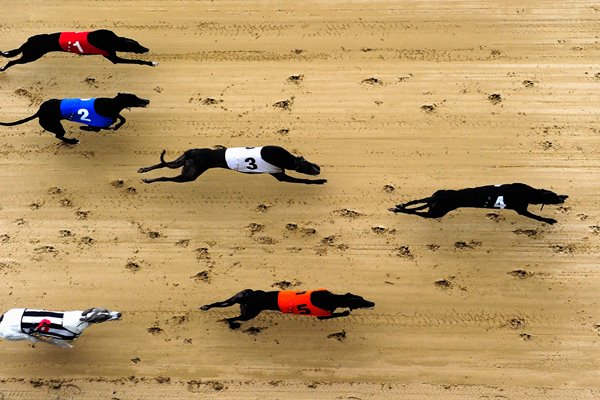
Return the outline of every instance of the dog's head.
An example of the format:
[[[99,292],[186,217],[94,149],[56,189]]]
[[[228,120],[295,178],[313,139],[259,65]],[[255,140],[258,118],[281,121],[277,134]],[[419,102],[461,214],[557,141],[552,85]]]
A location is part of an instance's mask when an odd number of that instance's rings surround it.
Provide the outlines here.
[[[375,303],[364,299],[363,297],[350,293],[346,293],[344,296],[345,307],[349,308],[352,310],[362,308],[370,308],[375,306]]]
[[[82,316],[80,317],[80,321],[85,322],[89,324],[100,323],[108,321],[117,320],[121,319],[121,313],[117,311],[110,311],[104,308],[90,308],[82,312]]]
[[[126,93],[118,93],[115,99],[123,108],[138,107],[145,107],[151,102],[146,99],[140,98],[134,94]]]
[[[563,204],[568,197],[567,195],[559,195],[549,190],[543,189],[537,189],[536,193],[535,198],[530,201],[533,204]]]
[[[115,49],[116,51],[136,53],[137,54],[147,53],[150,50],[141,45],[136,41],[132,39],[126,38],[120,38]]]

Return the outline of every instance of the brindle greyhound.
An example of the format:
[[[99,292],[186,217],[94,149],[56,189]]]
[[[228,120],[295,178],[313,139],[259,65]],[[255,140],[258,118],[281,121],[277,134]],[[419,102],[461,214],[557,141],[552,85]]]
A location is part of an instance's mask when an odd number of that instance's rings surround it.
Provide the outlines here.
[[[393,212],[411,214],[426,218],[440,218],[455,209],[462,207],[506,209],[514,210],[519,214],[533,219],[551,224],[557,223],[555,219],[535,215],[527,210],[529,204],[542,204],[542,209],[544,204],[562,204],[569,197],[565,195],[559,195],[549,190],[543,189],[537,189],[522,183],[511,183],[513,184],[493,185],[457,190],[439,190],[429,197],[397,205],[388,210]]]
[[[362,308],[370,308],[376,306],[373,302],[366,300],[360,296],[350,293],[342,295],[334,294],[325,289],[319,289],[311,291],[267,291],[246,289],[226,300],[205,305],[199,308],[205,312],[214,307],[229,307],[239,303],[241,312],[240,316],[224,319],[231,329],[239,328],[241,324],[235,321],[247,321],[256,317],[261,311],[270,310],[311,316],[315,316],[319,319],[328,319],[348,316],[351,311],[335,312],[336,308],[348,308],[352,310]]]
[[[0,126],[14,126],[39,118],[40,125],[46,130],[55,134],[56,138],[70,144],[78,144],[78,139],[64,137],[66,132],[60,121],[64,119],[87,125],[80,127],[81,130],[98,132],[102,129],[111,130],[118,130],[127,120],[120,114],[123,109],[134,107],[145,107],[149,104],[149,100],[140,98],[133,94],[120,93],[113,98],[79,99],[51,99],[42,103],[38,111],[32,116],[13,122],[0,122]],[[119,122],[111,128],[110,127],[118,118]]]
[[[84,311],[54,311],[18,308],[9,310],[0,316],[0,338],[5,340],[14,341],[26,340],[34,343],[41,342],[52,344],[65,348],[72,348],[71,342],[77,338],[91,325],[121,319],[121,313],[117,311],[110,311],[104,308],[90,308]]]
[[[120,37],[110,30],[103,29],[89,32],[63,32],[31,36],[21,47],[13,50],[0,52],[1,56],[9,58],[22,54],[21,58],[9,61],[6,65],[0,68],[1,72],[16,64],[23,64],[35,61],[40,58],[48,52],[59,51],[71,52],[82,55],[98,54],[103,56],[115,64],[119,63],[157,66],[158,62],[133,59],[124,59],[117,56],[116,52],[130,52],[140,54],[145,53],[150,50],[142,46],[136,41],[128,38]]]
[[[178,168],[183,167],[181,175],[173,177],[163,177],[141,180],[146,183],[171,181],[180,183],[193,181],[210,168],[222,168],[235,170],[245,173],[268,173],[280,181],[293,183],[316,184],[323,184],[328,181],[324,179],[308,180],[289,176],[285,173],[286,169],[309,175],[320,175],[320,169],[318,165],[309,162],[302,157],[296,157],[284,149],[278,146],[263,146],[265,147],[227,148],[222,147],[214,149],[207,148],[191,149],[184,152],[182,156],[173,161],[168,162],[164,160],[165,150],[160,155],[161,162],[155,165],[138,169],[139,174],[160,168]]]

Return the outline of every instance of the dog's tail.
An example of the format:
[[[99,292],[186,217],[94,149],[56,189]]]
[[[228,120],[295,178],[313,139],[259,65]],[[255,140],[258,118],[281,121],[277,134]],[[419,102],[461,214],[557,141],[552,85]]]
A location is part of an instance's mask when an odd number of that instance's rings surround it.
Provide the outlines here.
[[[0,122],[0,126],[13,126],[22,124],[32,120],[38,117],[39,112],[37,112],[33,115],[28,117],[17,121],[11,122]]]
[[[166,154],[166,150],[161,151],[160,159],[162,164],[169,168],[178,168],[182,167],[186,159],[186,155],[185,154],[181,156],[175,160],[168,162],[170,161],[165,161],[164,156]]]
[[[160,155],[160,159],[163,164],[167,164],[167,163],[164,159],[164,155],[166,154],[166,150],[164,149],[163,149]]]
[[[7,51],[0,51],[0,55],[7,58],[11,58],[16,56],[22,52],[20,48],[16,49]]]

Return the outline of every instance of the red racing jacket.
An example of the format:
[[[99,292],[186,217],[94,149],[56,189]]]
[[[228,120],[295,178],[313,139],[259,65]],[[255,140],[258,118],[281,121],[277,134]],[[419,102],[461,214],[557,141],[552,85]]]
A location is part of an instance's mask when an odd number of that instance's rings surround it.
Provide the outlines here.
[[[99,55],[108,56],[108,52],[98,48],[89,43],[88,38],[89,32],[62,32],[59,37],[59,45],[64,51],[82,55]]]

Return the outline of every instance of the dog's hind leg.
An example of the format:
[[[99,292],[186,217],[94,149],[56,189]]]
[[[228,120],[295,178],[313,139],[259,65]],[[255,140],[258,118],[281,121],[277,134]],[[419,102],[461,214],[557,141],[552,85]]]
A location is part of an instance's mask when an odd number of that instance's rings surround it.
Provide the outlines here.
[[[204,305],[199,309],[206,311],[214,307],[229,307],[240,303],[240,300],[245,298],[251,295],[254,291],[251,289],[245,289],[226,300]]]
[[[24,64],[29,63],[35,61],[47,53],[44,51],[33,50],[26,46],[24,51],[23,49],[23,54],[21,58],[14,60],[9,61],[6,65],[0,68],[0,72],[2,72],[14,65],[20,64]],[[21,48],[24,48],[24,44]],[[16,55],[20,53],[20,52],[15,54]],[[10,53],[9,51],[5,53]],[[14,52],[15,50],[10,51]]]
[[[409,206],[421,203],[425,203],[425,205],[414,209],[420,209],[428,207],[430,203],[433,198],[432,197],[428,197],[426,198],[410,201],[409,202],[396,205],[397,208],[405,208]]]
[[[241,313],[240,316],[229,318],[224,319],[229,325],[230,329],[235,329],[240,328],[241,324],[235,321],[247,321],[252,319],[259,315],[262,310],[262,308],[243,303],[239,305]]]
[[[166,182],[172,182],[181,183],[190,182],[195,180],[195,178],[193,178],[187,177],[183,175],[178,175],[180,176],[171,177],[167,177],[149,178],[143,179],[141,180],[145,183]]]
[[[174,169],[179,168],[183,166],[187,158],[187,154],[185,153],[173,161],[168,162],[164,160],[164,156],[166,153],[166,149],[161,152],[160,158],[161,162],[157,164],[151,166],[139,168],[137,172],[139,173],[143,173],[151,171],[155,169],[164,168],[170,168]]]
[[[196,165],[193,159],[187,159],[186,162],[180,175],[175,177],[163,177],[148,179],[142,179],[143,182],[147,183],[162,182],[166,182],[168,181],[180,183],[190,182],[195,180],[208,168],[203,168]]]
[[[22,53],[22,45],[20,48],[7,51],[0,51],[0,55],[6,58],[11,58],[16,56]]]
[[[42,128],[54,134],[55,134],[56,138],[66,143],[71,144],[75,144],[79,143],[79,140],[74,138],[65,138],[66,131],[59,120],[50,119],[46,119],[40,116],[39,122]]]

